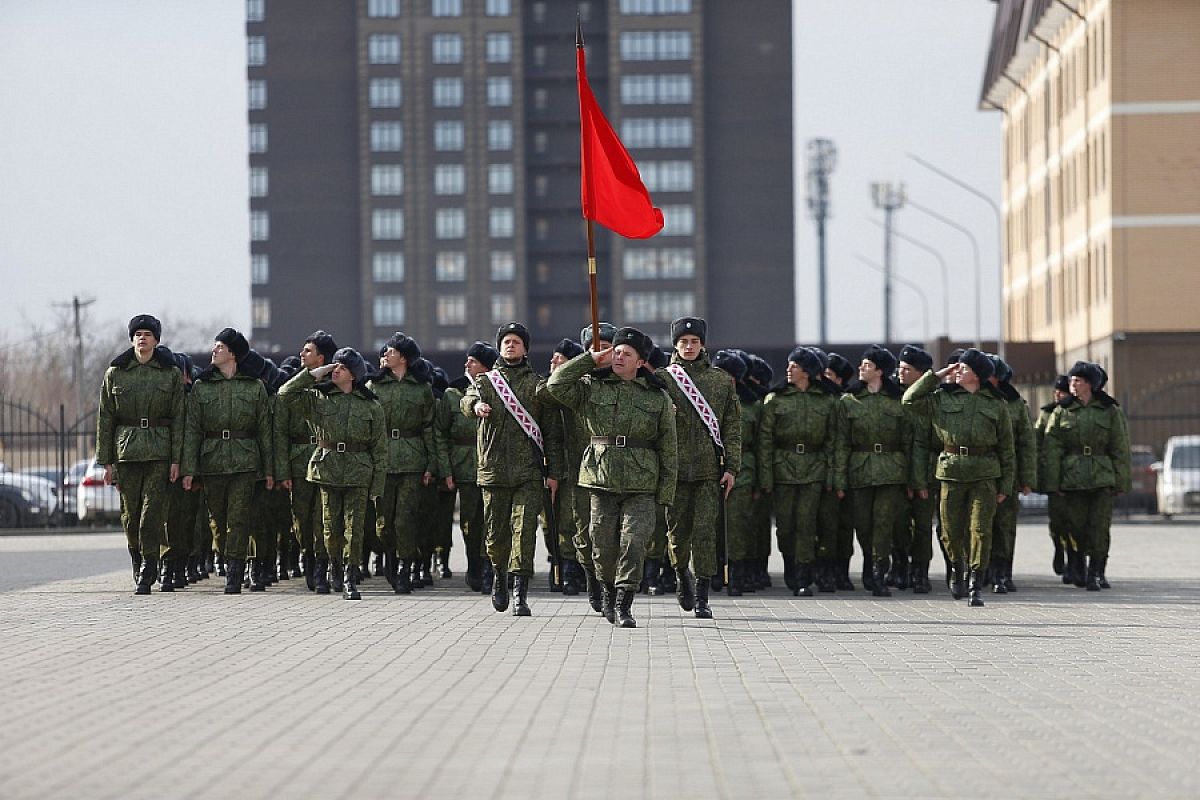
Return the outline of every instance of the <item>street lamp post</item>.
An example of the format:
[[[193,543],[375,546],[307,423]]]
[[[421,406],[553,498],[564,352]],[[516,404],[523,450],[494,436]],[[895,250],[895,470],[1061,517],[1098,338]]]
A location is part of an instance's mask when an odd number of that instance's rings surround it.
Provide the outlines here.
[[[923,318],[923,342],[929,346],[930,317],[928,297],[924,290],[920,285],[897,274],[893,278],[904,285],[914,290],[922,302]],[[856,254],[856,258],[865,265],[886,274],[884,267],[860,254]]]
[[[828,316],[826,230],[825,224],[830,211],[829,190],[829,177],[834,168],[836,157],[836,149],[832,141],[825,139],[813,139],[808,142],[808,206],[810,213],[817,223],[818,255],[819,340],[824,347],[828,342],[827,320]]]
[[[977,349],[982,347],[981,318],[981,289],[982,273],[979,246],[974,234],[964,226],[920,204],[910,200],[910,205],[920,212],[962,233],[967,236],[971,244],[973,252],[975,269],[975,345]],[[1002,340],[1002,335],[998,340]]]
[[[898,238],[909,243],[930,254],[938,261],[942,276],[943,304],[943,334],[950,339],[949,316],[949,272],[948,265],[944,257],[938,251],[926,244],[894,228],[892,233]],[[883,227],[884,223],[876,219],[868,217],[871,222],[879,227]]]
[[[893,274],[892,259],[892,214],[906,203],[904,185],[880,182],[875,182],[870,185],[875,207],[884,211],[884,333],[885,345],[893,342],[892,315]]]

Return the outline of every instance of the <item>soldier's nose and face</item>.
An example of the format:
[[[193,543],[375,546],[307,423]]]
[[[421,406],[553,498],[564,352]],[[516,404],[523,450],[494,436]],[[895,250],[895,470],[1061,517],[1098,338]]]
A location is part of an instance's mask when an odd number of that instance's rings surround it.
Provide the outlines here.
[[[859,366],[859,377],[860,381],[865,383],[880,377],[881,372],[873,362],[864,358]]]
[[[322,365],[323,358],[321,354],[313,343],[307,341],[303,346],[299,354],[299,358],[302,366],[306,369],[314,369]]]
[[[382,359],[383,365],[394,372],[403,366],[407,368],[406,358],[393,348],[389,347],[385,349]]]
[[[703,346],[701,339],[695,335],[688,334],[680,337],[676,343],[676,350],[680,357],[689,361],[694,360],[698,357]]]
[[[466,375],[473,379],[477,376],[487,371],[487,367],[481,362],[474,357],[468,356],[465,363],[464,367]]]
[[[840,387],[842,383],[839,377],[831,368],[827,368],[824,372],[824,376],[836,385]]]
[[[645,362],[641,360],[636,351],[628,345],[617,345],[613,352],[612,364],[613,372],[622,379],[630,379],[636,376],[638,370]]]
[[[211,353],[213,366],[218,368],[228,364],[234,360],[233,354],[223,342],[217,342],[213,345]]]
[[[916,368],[905,362],[900,362],[898,373],[901,385],[909,386],[916,382],[919,378],[921,373]]]
[[[1092,394],[1092,388],[1089,382],[1083,378],[1078,376],[1071,376],[1069,380],[1070,393],[1075,396],[1088,395]]]
[[[141,353],[146,353],[152,350],[157,345],[157,341],[151,331],[140,329],[134,332],[132,341],[134,349]]]
[[[526,351],[521,337],[515,334],[508,334],[502,338],[500,345],[501,354],[506,361],[513,362],[518,361],[526,355]]]
[[[552,371],[568,361],[565,355],[555,351],[550,360],[550,370]]]
[[[975,372],[965,363],[960,363],[958,373],[958,383],[965,388],[970,389],[977,388],[980,384],[980,380]]]
[[[808,383],[808,373],[803,370],[799,365],[790,360],[787,365],[786,374],[786,378],[788,383],[801,389],[807,389]]]

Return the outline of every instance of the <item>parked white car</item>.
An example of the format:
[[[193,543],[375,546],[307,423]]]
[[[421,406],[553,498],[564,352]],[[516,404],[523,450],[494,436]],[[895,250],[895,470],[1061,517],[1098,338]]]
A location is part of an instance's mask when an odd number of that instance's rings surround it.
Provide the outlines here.
[[[81,523],[91,523],[118,520],[120,516],[121,506],[120,496],[115,486],[104,483],[104,467],[92,460],[84,473],[77,489],[77,514]]]
[[[1165,517],[1185,513],[1200,512],[1200,435],[1172,436],[1167,441],[1163,460],[1151,466],[1158,473],[1157,490],[1158,510]]]

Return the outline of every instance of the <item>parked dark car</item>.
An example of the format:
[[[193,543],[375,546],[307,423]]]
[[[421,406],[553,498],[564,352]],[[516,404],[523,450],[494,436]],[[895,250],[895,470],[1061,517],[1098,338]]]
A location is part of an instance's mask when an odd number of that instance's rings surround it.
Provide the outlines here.
[[[1131,481],[1132,487],[1130,492],[1117,498],[1115,502],[1116,508],[1141,511],[1152,514],[1158,511],[1157,492],[1158,473],[1151,467],[1157,460],[1153,448],[1148,445],[1131,445]]]
[[[40,527],[46,524],[50,509],[43,506],[34,505],[35,501],[30,498],[29,492],[17,486],[0,484],[0,528]]]

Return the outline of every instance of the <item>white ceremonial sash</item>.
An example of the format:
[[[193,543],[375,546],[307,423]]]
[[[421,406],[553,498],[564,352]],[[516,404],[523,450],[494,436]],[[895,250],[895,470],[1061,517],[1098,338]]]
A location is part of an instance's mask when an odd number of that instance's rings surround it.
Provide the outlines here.
[[[706,426],[717,448],[723,451],[723,443],[721,437],[718,420],[710,405],[682,366],[678,364],[672,364],[667,367],[667,371],[671,374]]]
[[[537,423],[521,403],[499,370],[494,369],[486,373],[497,394],[507,409],[524,431],[540,450],[544,452],[544,444],[543,435]]]

